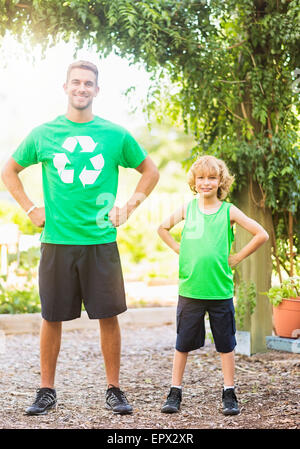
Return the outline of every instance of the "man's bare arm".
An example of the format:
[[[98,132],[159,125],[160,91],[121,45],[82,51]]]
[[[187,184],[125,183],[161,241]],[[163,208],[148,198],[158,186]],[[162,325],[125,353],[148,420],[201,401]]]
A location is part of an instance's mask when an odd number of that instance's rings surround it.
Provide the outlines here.
[[[7,189],[22,208],[26,212],[31,209],[34,204],[27,195],[25,191],[22,183],[19,177],[19,173],[25,168],[20,165],[11,157],[10,157],[3,168],[1,174],[2,179]],[[44,207],[36,207],[28,215],[31,220],[35,225],[40,227],[44,226],[45,220],[45,211]]]
[[[133,194],[126,204],[121,208],[114,206],[109,213],[109,217],[112,222],[114,226],[118,226],[124,223],[133,212],[146,198],[151,192],[153,190],[159,179],[159,174],[158,170],[156,166],[148,155],[145,159],[136,169],[142,175],[139,181]]]

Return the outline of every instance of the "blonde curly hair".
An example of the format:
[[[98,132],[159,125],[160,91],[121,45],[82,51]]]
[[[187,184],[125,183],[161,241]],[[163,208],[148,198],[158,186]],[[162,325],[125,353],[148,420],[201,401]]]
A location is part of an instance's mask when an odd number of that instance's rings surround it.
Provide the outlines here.
[[[198,193],[195,186],[195,173],[208,174],[214,176],[220,177],[220,183],[218,189],[217,196],[220,200],[224,200],[228,194],[230,187],[234,181],[234,176],[230,175],[229,171],[224,161],[213,156],[207,155],[198,158],[193,164],[190,169],[188,173],[188,183],[193,193],[196,194]]]

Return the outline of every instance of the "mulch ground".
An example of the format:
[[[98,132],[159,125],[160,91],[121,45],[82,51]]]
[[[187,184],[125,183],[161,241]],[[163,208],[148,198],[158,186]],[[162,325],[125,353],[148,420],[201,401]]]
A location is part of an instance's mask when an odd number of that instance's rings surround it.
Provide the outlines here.
[[[183,402],[180,413],[173,415],[161,414],[160,409],[166,398],[169,389],[175,336],[175,328],[171,325],[151,328],[122,328],[122,352],[121,385],[134,409],[134,414],[124,416],[114,415],[104,407],[104,398],[106,386],[103,361],[99,347],[99,337],[96,330],[63,332],[62,345],[57,367],[56,384],[58,399],[58,408],[43,416],[25,416],[24,409],[33,402],[35,391],[39,384],[39,336],[29,334],[6,336],[5,350],[0,356],[0,428],[7,429],[189,429],[300,429],[299,403],[300,393],[300,360],[298,354],[273,351],[248,357],[236,354],[236,387],[241,410],[240,416],[224,417],[221,411],[221,402],[222,376],[219,356],[211,343],[207,342],[205,347],[190,354],[184,378]]]

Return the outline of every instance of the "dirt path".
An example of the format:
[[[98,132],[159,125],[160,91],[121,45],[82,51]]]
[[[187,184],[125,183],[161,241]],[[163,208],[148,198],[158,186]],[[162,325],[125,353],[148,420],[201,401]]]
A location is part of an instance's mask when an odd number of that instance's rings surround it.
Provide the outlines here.
[[[0,428],[5,429],[43,428],[47,429],[71,428],[124,429],[208,429],[215,428],[237,429],[241,428],[252,429],[256,428],[275,429],[300,429],[299,399],[300,395],[300,355],[274,351],[250,357],[236,355],[236,381],[238,398],[241,406],[241,415],[233,417],[224,417],[221,412],[221,399],[222,378],[219,358],[212,344],[207,342],[205,348],[194,352],[189,357],[184,382],[183,402],[181,412],[175,415],[165,415],[160,412],[160,408],[165,399],[169,388],[175,333],[173,325],[149,328],[123,328],[121,385],[134,408],[134,413],[130,416],[113,415],[104,408],[105,379],[103,361],[99,348],[97,330],[64,332],[57,370],[56,385],[58,400],[58,408],[43,416],[37,417],[24,415],[24,410],[32,401],[39,384],[39,336],[27,334],[6,337],[5,352],[0,355]]]

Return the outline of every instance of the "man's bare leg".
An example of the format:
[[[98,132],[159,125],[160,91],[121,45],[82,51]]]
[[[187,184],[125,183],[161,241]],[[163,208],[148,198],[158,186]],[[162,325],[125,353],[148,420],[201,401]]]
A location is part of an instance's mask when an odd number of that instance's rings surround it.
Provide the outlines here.
[[[54,384],[55,375],[57,358],[60,350],[62,322],[50,322],[43,319],[40,332],[40,364],[41,376],[40,389],[38,389],[35,401],[31,406],[26,409],[26,414],[31,415],[39,415],[47,413],[48,410],[55,406],[57,402]]]
[[[123,392],[119,390],[120,359],[121,357],[121,334],[117,316],[109,318],[101,319],[99,321],[100,325],[101,347],[105,365],[107,384],[108,389],[106,395],[106,406],[114,412],[120,414],[128,414],[132,413],[132,407],[128,402]]]
[[[117,316],[113,316],[115,317],[101,319],[99,320],[100,326],[101,348],[104,360],[107,380],[107,386],[112,385],[119,388],[120,359],[121,355],[121,336],[120,329]]]
[[[61,341],[62,323],[60,322],[50,322],[43,319],[42,322],[40,334],[40,353],[41,375],[41,388],[45,388],[45,387],[54,389],[54,383],[56,367],[57,360],[60,348]]]

